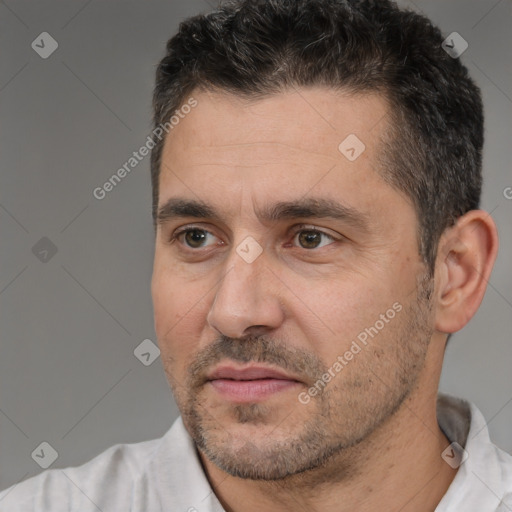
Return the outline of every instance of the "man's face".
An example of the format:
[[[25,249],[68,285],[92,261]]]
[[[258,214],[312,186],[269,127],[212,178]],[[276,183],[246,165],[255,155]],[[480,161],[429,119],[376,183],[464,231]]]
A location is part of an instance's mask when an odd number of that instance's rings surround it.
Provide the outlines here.
[[[433,326],[428,300],[428,286],[419,285],[426,270],[418,253],[416,213],[411,203],[379,176],[379,137],[389,127],[385,100],[375,95],[355,97],[320,88],[278,94],[250,103],[226,94],[194,93],[198,105],[170,132],[163,151],[159,198],[162,220],[157,231],[152,289],[156,330],[164,367],[187,428],[206,457],[228,473],[248,478],[276,479],[317,467],[334,454],[363,440],[396,411],[413,389],[421,373]],[[337,212],[314,212],[326,204],[338,206]],[[184,206],[195,201],[208,206],[209,211]],[[365,145],[365,150],[352,136],[339,146],[352,133]]]

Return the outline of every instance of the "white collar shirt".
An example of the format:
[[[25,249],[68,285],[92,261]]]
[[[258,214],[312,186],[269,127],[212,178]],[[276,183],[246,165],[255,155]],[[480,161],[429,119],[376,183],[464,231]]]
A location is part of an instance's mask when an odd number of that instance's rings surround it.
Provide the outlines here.
[[[162,438],[139,443],[114,445],[82,466],[48,470],[0,492],[0,512],[223,512],[224,512],[206,477],[194,444],[179,417]],[[438,401],[438,423],[450,442],[456,442],[467,451],[467,458],[460,466],[453,481],[437,507],[435,512],[512,512],[512,457],[494,445],[490,440],[487,425],[481,413],[474,405],[447,395],[440,395]]]

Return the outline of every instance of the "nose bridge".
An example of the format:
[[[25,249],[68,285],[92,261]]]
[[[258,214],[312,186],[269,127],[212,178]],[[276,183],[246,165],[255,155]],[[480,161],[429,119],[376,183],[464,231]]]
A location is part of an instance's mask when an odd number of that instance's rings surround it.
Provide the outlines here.
[[[253,326],[263,326],[274,329],[282,319],[282,314],[279,301],[272,291],[273,287],[268,285],[268,280],[274,278],[272,274],[266,267],[268,263],[261,248],[254,239],[247,237],[233,249],[226,262],[226,272],[218,284],[212,304],[207,319],[210,326],[225,335],[234,338],[241,337],[246,329]]]

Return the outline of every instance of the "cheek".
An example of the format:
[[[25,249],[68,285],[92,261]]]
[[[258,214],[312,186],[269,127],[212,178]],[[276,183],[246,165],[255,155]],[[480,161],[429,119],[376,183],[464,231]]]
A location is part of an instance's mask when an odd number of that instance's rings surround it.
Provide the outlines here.
[[[199,340],[205,316],[204,310],[205,304],[205,293],[197,283],[192,283],[179,277],[174,270],[162,270],[155,266],[151,287],[153,302],[155,330],[161,350],[175,357],[194,349],[194,340]]]
[[[392,285],[381,280],[370,279],[366,276],[352,276],[327,283],[322,287],[318,287],[313,294],[310,286],[307,294],[305,290],[298,290],[297,296],[305,297],[306,308],[303,313],[295,316],[299,323],[299,328],[304,334],[305,338],[311,340],[312,348],[325,364],[330,365],[339,356],[349,350],[353,341],[359,339],[364,339],[367,328],[372,332],[377,321],[378,332],[389,330],[389,326],[392,322],[388,317],[395,316],[395,312],[392,308],[400,296],[398,292]],[[386,316],[386,311],[392,309],[391,314]],[[385,316],[385,320],[381,320],[381,315]]]
[[[179,305],[177,294],[177,288],[174,284],[173,280],[169,274],[155,267],[153,274],[151,288],[154,314],[155,330],[159,341],[163,341],[167,333],[180,318]]]

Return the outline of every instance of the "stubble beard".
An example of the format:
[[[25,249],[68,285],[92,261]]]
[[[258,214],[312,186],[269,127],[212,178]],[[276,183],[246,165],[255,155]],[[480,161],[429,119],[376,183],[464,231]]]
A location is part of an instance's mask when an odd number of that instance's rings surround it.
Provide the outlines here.
[[[348,366],[306,406],[297,400],[292,411],[279,423],[272,425],[273,417],[278,412],[264,403],[254,403],[232,406],[229,421],[235,423],[239,432],[241,425],[250,425],[252,433],[256,425],[273,427],[270,434],[262,436],[246,435],[233,436],[228,424],[222,423],[214,414],[203,397],[204,381],[199,378],[206,368],[212,368],[217,361],[228,359],[240,362],[253,361],[278,365],[306,376],[309,382],[316,382],[328,368],[312,353],[290,349],[265,337],[238,340],[223,337],[199,353],[190,368],[186,388],[171,384],[186,428],[200,450],[208,460],[230,475],[244,479],[277,481],[310,471],[326,469],[332,459],[343,460],[343,453],[362,442],[395,414],[415,387],[422,369],[432,333],[430,298],[433,284],[430,280],[419,281],[417,296],[401,313],[403,320],[395,326],[386,326],[383,332],[358,354],[357,372],[347,372]],[[356,365],[351,361],[351,369],[355,371]]]

